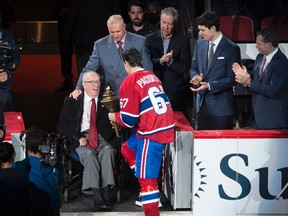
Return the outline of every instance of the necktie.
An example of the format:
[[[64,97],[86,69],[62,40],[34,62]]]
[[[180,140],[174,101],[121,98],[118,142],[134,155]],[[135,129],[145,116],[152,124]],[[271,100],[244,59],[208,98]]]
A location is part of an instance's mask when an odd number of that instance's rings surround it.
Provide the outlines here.
[[[264,67],[266,62],[266,58],[264,55],[263,58],[259,72],[258,79],[259,81],[263,75],[264,71]]]
[[[91,101],[90,119],[90,124],[88,138],[88,146],[92,148],[97,148],[98,146],[98,131],[96,125],[96,105],[94,97]]]
[[[121,57],[122,57],[123,50],[122,45],[123,44],[122,41],[117,41],[118,47],[118,52]]]
[[[210,43],[210,46],[208,56],[208,67],[209,67],[213,57],[214,53],[214,49],[213,49],[215,45],[214,43]]]

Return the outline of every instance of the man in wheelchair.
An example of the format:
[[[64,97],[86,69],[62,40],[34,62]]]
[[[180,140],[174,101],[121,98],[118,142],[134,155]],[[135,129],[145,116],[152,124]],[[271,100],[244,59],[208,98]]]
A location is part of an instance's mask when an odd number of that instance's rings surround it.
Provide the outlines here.
[[[88,190],[92,190],[94,201],[94,210],[111,209],[111,200],[110,191],[111,187],[115,186],[115,165],[116,149],[119,149],[120,141],[112,127],[108,118],[108,110],[101,104],[102,94],[99,94],[100,90],[100,77],[95,71],[89,71],[84,74],[82,83],[84,91],[76,100],[71,97],[66,97],[61,111],[57,128],[59,134],[66,136],[68,143],[68,150],[70,151],[75,150],[79,157],[80,161],[84,167],[83,176],[82,191]],[[96,121],[94,116],[94,115],[96,115]]]

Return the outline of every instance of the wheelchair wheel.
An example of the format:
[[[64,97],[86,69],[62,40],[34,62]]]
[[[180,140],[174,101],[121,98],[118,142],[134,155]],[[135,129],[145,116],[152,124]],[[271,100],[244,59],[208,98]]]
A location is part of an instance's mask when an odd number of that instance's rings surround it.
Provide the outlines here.
[[[63,196],[65,204],[66,203],[69,201],[69,190],[67,187],[64,191]]]

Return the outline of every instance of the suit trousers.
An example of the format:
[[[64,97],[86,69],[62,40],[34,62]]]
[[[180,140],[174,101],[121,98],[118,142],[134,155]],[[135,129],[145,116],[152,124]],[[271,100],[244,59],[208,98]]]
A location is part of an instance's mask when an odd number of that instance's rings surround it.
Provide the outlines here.
[[[202,106],[200,109],[198,117],[198,129],[201,130],[216,130],[233,129],[234,123],[234,116],[216,116],[210,115],[206,105],[205,98],[202,105]]]
[[[80,146],[75,149],[80,159],[81,164],[84,166],[82,190],[86,190],[92,188],[103,188],[107,186],[115,186],[115,175],[114,177],[115,169],[115,162],[116,150],[105,140],[103,138],[100,134],[98,134],[99,146],[95,149],[88,147]]]

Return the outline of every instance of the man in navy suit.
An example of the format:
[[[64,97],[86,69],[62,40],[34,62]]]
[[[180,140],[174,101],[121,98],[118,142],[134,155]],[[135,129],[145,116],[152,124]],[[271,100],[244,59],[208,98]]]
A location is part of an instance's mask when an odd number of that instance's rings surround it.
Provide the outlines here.
[[[236,76],[236,81],[248,87],[252,90],[252,127],[255,129],[288,129],[288,62],[287,58],[278,47],[279,41],[278,35],[271,29],[264,29],[257,32],[256,43],[256,48],[258,49],[259,53],[256,58],[254,65],[253,71],[250,73],[247,72],[247,68],[244,66],[241,67],[238,63],[233,64],[233,70]]]
[[[199,102],[196,106],[199,111],[198,116],[198,129],[202,130],[223,129],[233,129],[234,123],[234,119],[236,112],[234,102],[233,87],[236,83],[235,80],[235,76],[232,69],[232,64],[235,62],[240,62],[240,48],[233,42],[224,36],[219,30],[220,26],[219,17],[213,12],[206,11],[196,20],[199,30],[199,34],[202,38],[197,41],[195,47],[190,70],[190,82],[193,86],[191,90],[198,93],[197,96]]]
[[[104,37],[100,39],[95,42],[92,54],[89,60],[86,65],[83,69],[80,75],[77,83],[76,88],[71,94],[72,98],[77,98],[82,91],[82,77],[84,72],[91,70],[96,71],[101,67],[105,73],[100,75],[104,77],[105,81],[104,88],[108,82],[113,90],[119,96],[119,89],[120,85],[123,80],[127,75],[124,66],[121,54],[116,50],[120,48],[124,51],[129,48],[134,47],[139,50],[142,56],[142,64],[143,68],[148,70],[152,70],[153,66],[147,49],[145,46],[145,37],[128,32],[125,29],[126,26],[123,19],[121,15],[113,15],[108,18],[107,24],[109,35]],[[122,42],[121,48],[117,42]]]
[[[161,11],[160,22],[160,30],[146,36],[146,45],[149,50],[153,64],[153,70],[162,82],[164,90],[170,101],[173,110],[178,111],[182,111],[187,117],[186,108],[186,103],[189,99],[189,95],[193,96],[189,88],[189,83],[188,76],[191,60],[191,55],[189,38],[183,35],[179,32],[175,30],[178,20],[178,11],[172,7],[167,7]]]

